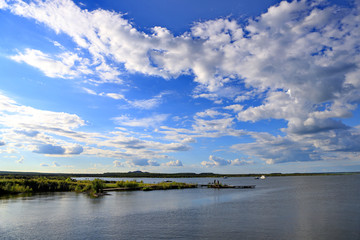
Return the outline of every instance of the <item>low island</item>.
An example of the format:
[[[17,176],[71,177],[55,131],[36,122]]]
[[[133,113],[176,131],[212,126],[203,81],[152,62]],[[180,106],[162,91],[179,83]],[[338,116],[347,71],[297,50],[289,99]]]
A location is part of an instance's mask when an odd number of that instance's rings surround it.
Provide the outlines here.
[[[180,182],[165,181],[157,183],[145,183],[142,181],[130,180],[132,181],[105,181],[100,179],[88,180],[77,180],[69,177],[67,178],[57,177],[49,178],[41,176],[42,177],[31,177],[15,178],[3,177],[0,181],[0,195],[13,194],[26,193],[49,192],[70,191],[87,193],[91,196],[96,197],[103,195],[108,191],[127,191],[140,190],[144,191],[173,189],[196,188],[197,184],[182,183]]]

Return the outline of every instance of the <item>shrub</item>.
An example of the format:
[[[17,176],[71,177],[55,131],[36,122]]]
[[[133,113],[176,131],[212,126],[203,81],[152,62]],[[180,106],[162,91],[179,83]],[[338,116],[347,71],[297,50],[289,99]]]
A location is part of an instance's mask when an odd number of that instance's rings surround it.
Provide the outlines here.
[[[103,190],[105,186],[105,181],[104,181],[100,179],[94,179],[91,183],[91,189],[96,193],[101,193]]]

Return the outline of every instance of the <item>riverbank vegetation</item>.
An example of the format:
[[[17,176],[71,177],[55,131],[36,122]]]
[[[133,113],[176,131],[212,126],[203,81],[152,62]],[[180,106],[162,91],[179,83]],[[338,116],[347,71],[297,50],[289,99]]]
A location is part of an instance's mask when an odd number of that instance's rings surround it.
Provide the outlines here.
[[[80,192],[85,192],[92,196],[98,196],[107,191],[124,191],[141,190],[145,191],[174,189],[191,188],[197,187],[197,184],[191,184],[175,182],[167,182],[153,183],[153,184],[135,181],[105,181],[100,179],[88,180],[77,180],[70,178],[57,178],[35,177],[31,178],[27,177],[21,178],[0,178],[0,195],[11,194],[26,193],[49,192],[69,191]]]
[[[189,188],[193,188],[197,187],[197,184],[191,184],[178,182],[166,181],[161,182],[157,183],[145,183],[142,181],[139,182],[134,180],[132,181],[120,181],[116,182],[116,186],[115,191],[116,189],[121,190],[141,190],[145,191],[158,190],[178,189]]]

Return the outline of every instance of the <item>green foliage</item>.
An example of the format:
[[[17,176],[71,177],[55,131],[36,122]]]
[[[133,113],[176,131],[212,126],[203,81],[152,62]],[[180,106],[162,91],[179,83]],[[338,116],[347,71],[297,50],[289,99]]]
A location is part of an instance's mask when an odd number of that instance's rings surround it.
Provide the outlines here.
[[[123,190],[145,190],[143,191],[172,189],[191,188],[197,186],[194,184],[190,184],[174,182],[162,182],[155,184],[144,183],[141,181],[139,182],[135,180],[129,181],[107,182],[100,179],[95,179],[92,181],[87,180],[77,181],[70,178],[48,178],[41,176],[42,177],[22,178],[15,178],[11,179],[7,178],[0,178],[0,195],[5,194],[12,194],[32,192],[45,192],[66,191],[87,192],[93,195],[103,192],[103,188],[123,188]]]
[[[132,189],[136,188],[141,187],[143,183],[142,182],[138,182],[135,180],[131,181],[120,181],[116,182],[117,187],[122,188],[127,188]]]
[[[101,193],[103,190],[105,186],[105,181],[104,181],[100,179],[94,179],[91,183],[91,189],[96,193]]]
[[[104,184],[99,184],[99,180],[96,180],[94,184],[90,181],[77,181],[70,178],[61,178],[57,179],[53,178],[49,179],[43,176],[41,177],[26,178],[22,179],[18,178],[13,179],[5,178],[0,179],[0,194],[13,194],[31,192],[43,192],[66,191],[70,191],[83,192],[90,191],[94,188],[98,191],[103,188]]]
[[[65,180],[65,182],[72,183],[72,182],[76,182],[76,180],[69,177]]]

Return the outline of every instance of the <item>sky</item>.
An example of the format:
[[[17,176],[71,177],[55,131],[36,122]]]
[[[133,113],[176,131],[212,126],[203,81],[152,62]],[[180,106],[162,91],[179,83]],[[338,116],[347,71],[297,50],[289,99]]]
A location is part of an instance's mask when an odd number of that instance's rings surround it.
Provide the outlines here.
[[[66,0],[0,0],[0,171],[24,171],[70,173],[91,173],[140,171],[157,172],[271,173],[360,171],[360,8],[360,1],[340,1],[216,0],[131,0],[116,1]]]

